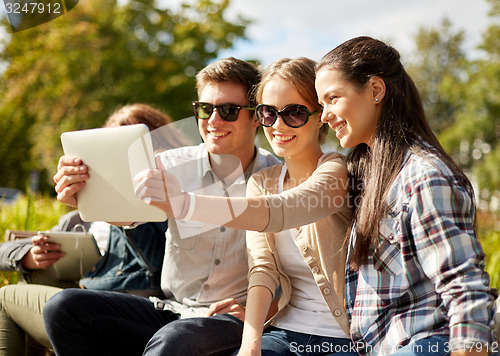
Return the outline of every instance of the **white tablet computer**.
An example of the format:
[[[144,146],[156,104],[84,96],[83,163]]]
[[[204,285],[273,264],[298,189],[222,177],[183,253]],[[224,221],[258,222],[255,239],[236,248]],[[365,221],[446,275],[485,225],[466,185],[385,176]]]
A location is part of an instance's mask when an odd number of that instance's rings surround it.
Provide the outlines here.
[[[88,168],[89,177],[84,187],[77,194],[78,207],[82,220],[87,221],[130,222],[165,221],[167,217],[161,209],[148,205],[136,196],[133,185],[133,177],[142,170],[156,167],[151,139],[147,126],[143,124],[65,132],[61,136],[62,145],[65,154],[79,157]]]
[[[52,232],[40,232],[38,233],[49,237],[51,242],[57,243],[61,245],[61,249],[66,255],[60,259],[50,267],[48,273],[60,280],[69,281],[77,281],[86,273],[90,271],[99,261],[102,257],[93,235],[85,232]]]

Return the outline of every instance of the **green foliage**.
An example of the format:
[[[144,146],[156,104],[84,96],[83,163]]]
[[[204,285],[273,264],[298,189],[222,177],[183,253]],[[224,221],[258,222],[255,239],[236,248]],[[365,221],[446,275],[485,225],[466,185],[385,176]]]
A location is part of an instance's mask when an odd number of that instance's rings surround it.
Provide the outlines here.
[[[6,230],[40,230],[49,229],[57,224],[60,217],[69,211],[67,206],[46,195],[37,196],[32,194],[22,196],[15,204],[7,205],[0,205],[0,237],[2,240]]]
[[[224,20],[224,14],[230,1],[198,0],[189,5],[183,4],[176,10],[158,8],[155,0],[131,0],[120,6],[116,0],[96,0],[89,2],[81,2],[64,16],[42,25],[5,37],[0,44],[0,60],[6,64],[6,69],[0,80],[0,128],[2,135],[0,146],[0,158],[3,166],[0,185],[24,189],[30,170],[46,170],[49,177],[54,173],[58,157],[62,154],[59,137],[64,131],[99,127],[116,108],[127,103],[140,102],[150,104],[168,113],[176,120],[192,115],[189,102],[196,97],[194,89],[194,74],[217,56],[219,50],[229,48],[236,39],[243,37],[247,22],[241,18],[233,23]],[[43,181],[51,191],[53,183],[48,179]]]
[[[500,15],[500,0],[486,0],[491,4],[490,15],[491,16],[496,16]]]
[[[500,291],[500,213],[484,212],[480,212],[478,215],[478,235],[482,246],[486,256],[486,270],[490,276],[490,285]]]
[[[15,204],[10,205],[0,204],[0,243],[4,241],[6,230],[28,230],[32,231],[47,230],[58,224],[59,218],[63,215],[68,212],[68,207],[60,203],[56,200],[48,196],[38,196],[30,194],[17,200]],[[17,282],[17,274],[10,272],[0,272],[0,286]]]
[[[489,231],[481,240],[484,251],[485,249],[486,259],[486,270],[490,276],[490,286],[500,291],[500,231]]]
[[[495,147],[500,135],[498,124],[498,118],[500,114],[500,74],[500,67],[496,68],[494,63],[487,63],[483,61],[476,61],[470,67],[467,83],[460,87],[454,87],[450,82],[449,89],[451,100],[463,102],[462,109],[456,113],[454,125],[441,133],[440,138],[445,148],[468,170],[481,164],[481,160],[491,152]]]
[[[500,139],[500,24],[499,20],[500,10],[500,0],[490,0],[492,7],[491,14],[493,23],[484,34],[480,48],[484,55],[475,60],[468,59],[462,49],[464,38],[463,30],[454,31],[449,20],[444,20],[438,29],[421,29],[416,37],[417,48],[414,61],[408,68],[422,94],[424,106],[431,125],[445,148],[465,171],[472,173],[473,180],[478,183],[483,201],[489,203],[495,195],[500,196],[500,180],[499,176],[500,156],[498,143]]]
[[[449,83],[463,83],[466,61],[465,53],[462,47],[464,39],[464,31],[453,32],[452,25],[448,19],[444,19],[438,29],[420,29],[415,38],[416,49],[413,63],[408,66],[408,71],[416,83],[420,91],[427,116],[434,131],[440,132],[449,127],[453,124],[455,113],[461,109],[462,102],[450,100],[448,88]]]
[[[498,191],[500,186],[500,170],[499,166],[500,162],[500,147],[498,144],[495,149],[491,153],[486,156],[484,160],[475,166],[473,171],[474,175],[478,180],[479,186],[486,190],[490,192]]]

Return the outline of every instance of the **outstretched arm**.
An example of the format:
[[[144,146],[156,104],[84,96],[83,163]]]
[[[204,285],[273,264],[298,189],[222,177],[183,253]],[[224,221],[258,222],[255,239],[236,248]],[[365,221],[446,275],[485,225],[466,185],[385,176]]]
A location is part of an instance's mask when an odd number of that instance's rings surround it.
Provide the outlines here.
[[[227,197],[200,195],[182,191],[176,177],[166,173],[162,165],[158,164],[159,169],[143,171],[136,178],[136,191],[139,197],[148,203],[165,211],[170,218],[192,220],[241,229],[256,231],[279,231],[312,223],[343,209],[347,206],[347,194],[349,187],[345,166],[339,158],[324,163],[313,173],[309,179],[296,187],[279,194],[264,196],[236,197]],[[265,179],[257,174],[251,177],[248,185],[259,179]],[[263,181],[256,184],[263,185]]]

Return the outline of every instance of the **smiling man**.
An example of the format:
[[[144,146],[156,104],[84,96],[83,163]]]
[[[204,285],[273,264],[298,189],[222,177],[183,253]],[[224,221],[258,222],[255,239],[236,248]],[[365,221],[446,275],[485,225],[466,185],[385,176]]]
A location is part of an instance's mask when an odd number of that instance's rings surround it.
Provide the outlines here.
[[[44,320],[49,337],[57,355],[175,355],[226,354],[240,347],[248,273],[245,238],[245,231],[178,220],[170,220],[166,238],[166,245],[162,272],[161,287],[167,298],[163,300],[142,298],[117,293],[99,292],[84,290],[66,290],[51,298],[44,309]],[[171,150],[162,155],[162,162],[179,180],[186,191],[208,190],[212,194],[233,196],[245,193],[245,181],[252,173],[278,162],[269,152],[255,147],[255,137],[258,124],[254,115],[254,104],[251,93],[259,78],[259,72],[252,64],[233,58],[228,58],[214,62],[199,72],[196,78],[199,101],[192,103],[204,144]],[[87,168],[77,157],[63,157],[59,163],[58,171],[54,178],[59,201],[76,206],[75,193],[81,189],[88,177]],[[234,172],[240,170],[242,179],[235,179]]]

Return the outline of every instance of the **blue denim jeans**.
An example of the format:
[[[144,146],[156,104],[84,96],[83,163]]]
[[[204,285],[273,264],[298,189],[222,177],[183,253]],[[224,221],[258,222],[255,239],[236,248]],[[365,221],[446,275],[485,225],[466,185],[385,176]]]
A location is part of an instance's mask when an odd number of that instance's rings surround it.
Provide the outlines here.
[[[282,329],[274,327],[270,327],[264,331],[262,339],[262,356],[286,356],[290,355],[305,356],[325,356],[329,355],[342,356],[359,356],[350,339],[346,338],[340,338],[328,337],[306,334]],[[235,356],[237,353],[233,353]]]
[[[240,345],[243,323],[234,317],[224,314],[213,317],[185,319],[178,319],[178,315],[171,312],[156,310],[151,302],[146,298],[123,293],[74,289],[66,289],[56,294],[46,302],[43,312],[43,316],[46,330],[57,356],[124,356],[157,355],[177,355],[188,356],[229,354]]]
[[[91,355],[96,356],[131,355],[141,355],[147,343],[157,330],[170,322],[179,319],[176,314],[166,311],[157,311],[151,302],[146,298],[118,292],[97,291],[77,289],[66,289],[56,294],[46,302],[43,312],[43,317],[46,330],[54,350],[58,356],[78,356]]]

